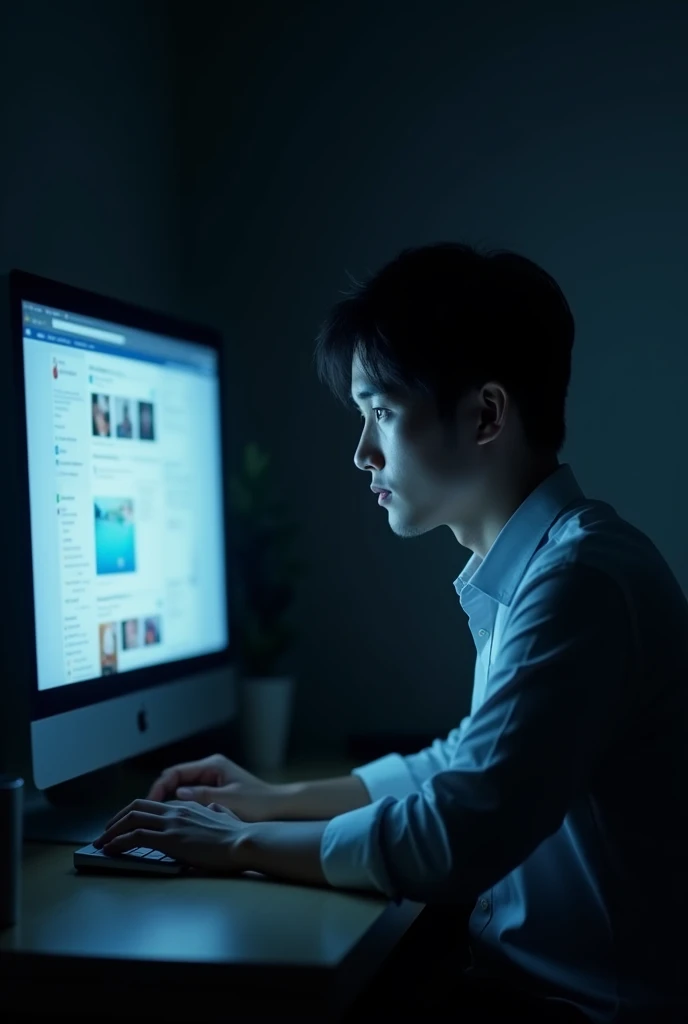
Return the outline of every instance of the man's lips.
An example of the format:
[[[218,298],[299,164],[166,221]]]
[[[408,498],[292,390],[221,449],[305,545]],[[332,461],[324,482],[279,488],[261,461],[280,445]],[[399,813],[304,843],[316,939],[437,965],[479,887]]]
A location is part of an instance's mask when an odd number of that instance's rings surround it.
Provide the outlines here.
[[[378,504],[382,504],[386,502],[391,496],[391,491],[375,486],[371,487],[372,492],[377,495],[378,500]]]

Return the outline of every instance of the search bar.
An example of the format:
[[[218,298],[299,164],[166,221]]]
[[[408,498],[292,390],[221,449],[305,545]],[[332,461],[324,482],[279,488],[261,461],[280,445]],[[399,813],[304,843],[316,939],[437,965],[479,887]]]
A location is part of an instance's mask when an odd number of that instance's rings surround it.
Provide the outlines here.
[[[119,345],[125,344],[125,337],[124,335],[101,329],[58,319],[52,318],[52,329],[94,339],[101,341]]]

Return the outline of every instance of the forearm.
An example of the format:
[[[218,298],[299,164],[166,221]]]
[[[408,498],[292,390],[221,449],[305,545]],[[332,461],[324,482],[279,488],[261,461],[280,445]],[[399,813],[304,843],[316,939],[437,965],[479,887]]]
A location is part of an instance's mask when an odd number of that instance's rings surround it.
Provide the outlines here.
[[[355,774],[335,778],[306,782],[300,782],[278,786],[279,800],[279,819],[287,821],[324,821],[371,803],[371,799],[363,782]]]
[[[289,822],[278,821],[247,824],[240,840],[234,845],[232,853],[232,867],[238,871],[255,871],[274,877],[290,881],[323,886],[327,884],[322,868],[320,853],[322,839],[327,823],[323,821],[309,821]]]

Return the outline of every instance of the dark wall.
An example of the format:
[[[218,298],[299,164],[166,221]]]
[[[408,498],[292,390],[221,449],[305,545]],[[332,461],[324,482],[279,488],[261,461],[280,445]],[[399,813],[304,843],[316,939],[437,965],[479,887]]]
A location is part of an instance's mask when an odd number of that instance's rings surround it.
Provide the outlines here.
[[[262,3],[194,6],[195,20],[177,8],[185,87],[180,100],[186,139],[186,272],[198,311],[221,322],[227,331],[236,417],[242,435],[254,433],[275,452],[281,484],[306,528],[312,569],[301,600],[297,736],[326,743],[351,729],[448,729],[467,705],[474,659],[470,638],[451,585],[468,554],[440,532],[406,544],[391,536],[361,474],[351,465],[358,422],[335,406],[315,381],[311,363],[312,338],[322,315],[354,276],[373,270],[404,246],[449,238],[515,248],[541,262],[560,280],[576,313],[578,330],[566,452],[583,485],[649,533],[688,587],[688,484],[684,404],[688,374],[686,270],[688,151],[688,5],[681,2],[428,2]]]
[[[132,0],[101,4],[71,0],[59,3],[28,1],[2,5],[0,16],[0,272],[17,267],[130,300],[175,311],[183,306],[180,291],[179,157],[175,127],[170,44],[165,2],[139,3]]]

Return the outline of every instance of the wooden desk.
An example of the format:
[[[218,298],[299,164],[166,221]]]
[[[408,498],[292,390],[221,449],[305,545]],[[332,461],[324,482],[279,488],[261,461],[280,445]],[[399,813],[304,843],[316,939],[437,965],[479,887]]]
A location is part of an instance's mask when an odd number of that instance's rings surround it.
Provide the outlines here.
[[[22,911],[17,925],[0,933],[0,1015],[68,1018],[183,1021],[338,1020],[370,981],[422,911],[423,905],[406,901],[398,906],[378,897],[277,883],[256,874],[239,877],[143,877],[77,874],[72,865],[73,846],[30,843],[25,846]]]

